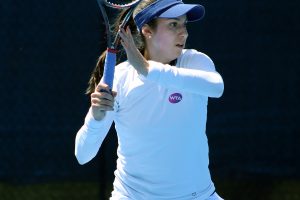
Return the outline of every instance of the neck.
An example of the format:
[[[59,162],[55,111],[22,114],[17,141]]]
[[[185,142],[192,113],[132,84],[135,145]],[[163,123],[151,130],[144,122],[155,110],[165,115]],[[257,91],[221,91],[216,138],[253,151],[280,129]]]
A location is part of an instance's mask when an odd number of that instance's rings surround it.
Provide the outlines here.
[[[171,61],[164,60],[160,58],[157,56],[156,57],[151,55],[149,51],[150,50],[145,49],[144,54],[145,55],[143,55],[146,60],[150,60],[158,62],[165,64],[169,64]]]

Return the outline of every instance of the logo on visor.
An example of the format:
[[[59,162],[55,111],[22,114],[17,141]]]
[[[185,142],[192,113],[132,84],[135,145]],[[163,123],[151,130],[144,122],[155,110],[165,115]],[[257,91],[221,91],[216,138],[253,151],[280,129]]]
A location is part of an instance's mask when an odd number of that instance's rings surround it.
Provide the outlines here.
[[[169,102],[175,104],[175,103],[179,103],[182,99],[182,95],[179,93],[173,93],[175,94],[171,94],[169,97]]]

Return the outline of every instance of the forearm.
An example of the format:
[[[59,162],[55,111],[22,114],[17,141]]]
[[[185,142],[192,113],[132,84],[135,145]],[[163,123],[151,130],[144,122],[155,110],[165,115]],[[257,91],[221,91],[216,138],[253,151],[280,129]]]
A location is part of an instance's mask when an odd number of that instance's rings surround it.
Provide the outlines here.
[[[108,112],[103,120],[99,121],[97,121],[93,118],[91,114],[91,110],[90,110],[85,119],[85,123],[84,124],[77,133],[75,141],[75,155],[77,159],[80,164],[84,164],[88,162],[95,157],[102,143],[108,132],[113,120],[112,119],[112,112]]]
[[[170,87],[182,90],[207,96],[212,97],[219,97],[223,94],[224,86],[223,80],[219,73],[215,71],[207,71],[191,69],[173,67],[169,65],[165,65],[154,61],[148,61],[150,65],[149,66],[149,72],[147,76],[147,79],[155,82],[161,85],[166,87]]]
[[[138,73],[144,75],[142,76],[146,76],[148,75],[149,67],[149,63],[139,51],[137,48],[133,48],[129,50],[128,50],[127,54],[127,58],[130,64],[136,69]]]
[[[130,30],[128,25],[126,32],[124,29],[120,29],[119,34],[121,38],[121,43],[124,48],[125,49],[128,61],[137,71],[140,74],[147,76],[148,72],[149,64],[148,62],[140,52],[137,48],[135,44]]]

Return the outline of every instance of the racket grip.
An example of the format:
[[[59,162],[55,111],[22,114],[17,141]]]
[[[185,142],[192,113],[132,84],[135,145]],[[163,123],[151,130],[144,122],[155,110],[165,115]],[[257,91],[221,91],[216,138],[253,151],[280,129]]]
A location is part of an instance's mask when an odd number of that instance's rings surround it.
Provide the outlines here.
[[[108,85],[111,90],[113,86],[113,84],[114,74],[116,62],[116,55],[117,51],[115,49],[107,48],[107,51],[104,65],[103,78],[103,82]]]

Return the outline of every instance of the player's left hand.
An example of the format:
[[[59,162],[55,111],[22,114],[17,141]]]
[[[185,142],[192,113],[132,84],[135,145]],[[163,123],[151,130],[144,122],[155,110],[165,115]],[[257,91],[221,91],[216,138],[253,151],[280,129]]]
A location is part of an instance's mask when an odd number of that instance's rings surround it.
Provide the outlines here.
[[[120,29],[119,34],[121,38],[121,43],[125,50],[127,55],[127,58],[129,62],[137,71],[139,73],[147,77],[149,65],[147,61],[137,48],[136,46],[132,35],[129,26],[127,26],[126,30],[123,28]]]

